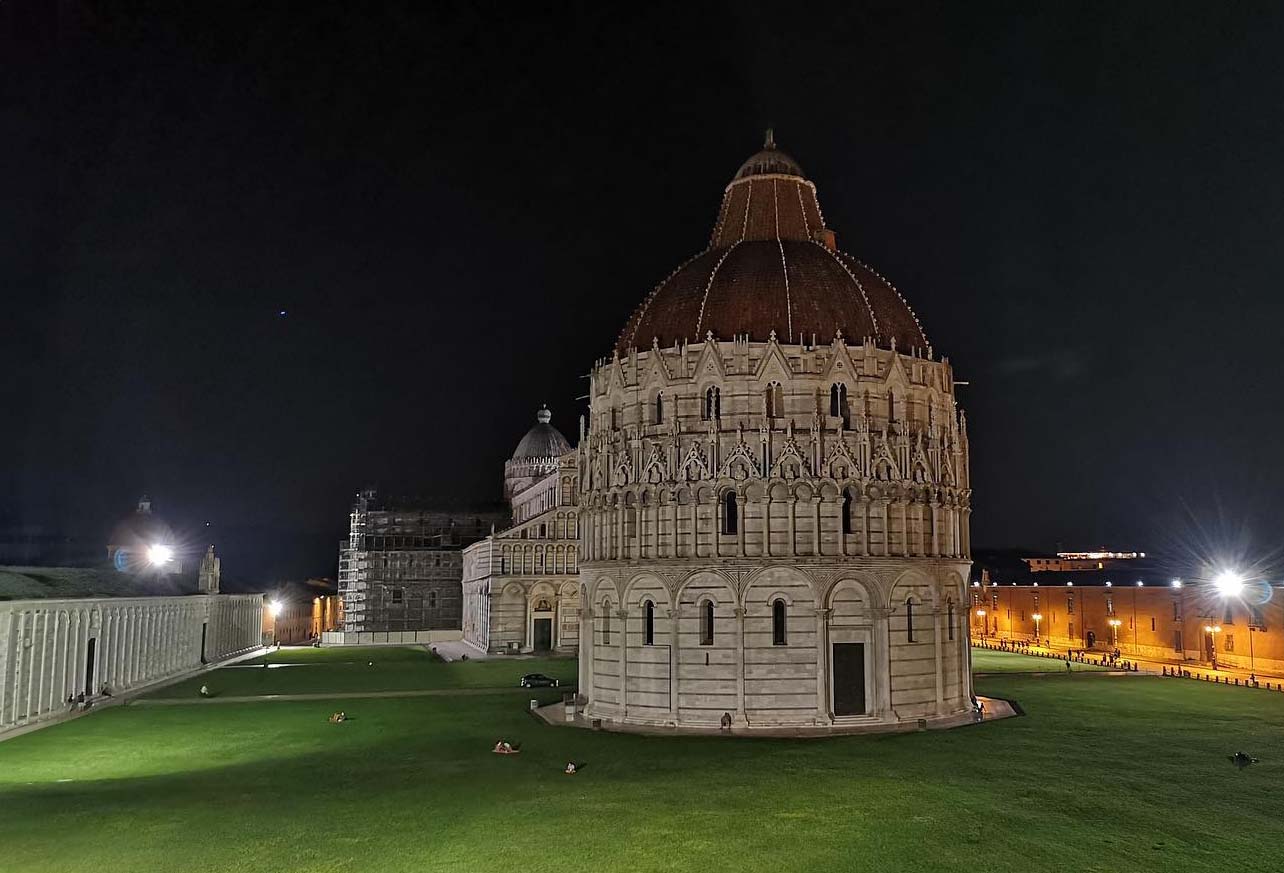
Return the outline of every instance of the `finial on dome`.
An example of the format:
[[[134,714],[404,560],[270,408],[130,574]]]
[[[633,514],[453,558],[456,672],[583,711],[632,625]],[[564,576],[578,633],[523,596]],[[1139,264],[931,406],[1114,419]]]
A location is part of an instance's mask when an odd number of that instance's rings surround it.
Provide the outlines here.
[[[769,127],[766,130],[764,145],[764,149],[773,149],[777,148],[774,138],[774,129]]]
[[[542,424],[548,424],[551,420],[551,412],[545,403],[537,412],[537,421]]]

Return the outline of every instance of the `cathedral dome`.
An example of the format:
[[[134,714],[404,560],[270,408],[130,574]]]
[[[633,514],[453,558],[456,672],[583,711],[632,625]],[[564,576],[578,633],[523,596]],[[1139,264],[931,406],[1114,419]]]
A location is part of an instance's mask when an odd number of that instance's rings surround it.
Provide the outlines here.
[[[512,461],[518,461],[559,457],[571,450],[571,446],[561,432],[551,425],[551,412],[546,406],[537,411],[537,422],[520,441],[512,457]]]
[[[615,350],[622,355],[637,347],[649,347],[654,339],[663,347],[681,341],[702,341],[708,332],[721,339],[746,334],[751,341],[766,342],[773,331],[781,341],[797,342],[804,338],[830,341],[838,331],[854,342],[868,337],[883,348],[930,350],[930,345],[913,311],[890,282],[859,259],[837,249],[833,232],[824,226],[814,184],[806,179],[798,163],[777,148],[769,130],[764,148],[746,160],[726,189],[709,246],[666,278],[633,313],[618,337]]]

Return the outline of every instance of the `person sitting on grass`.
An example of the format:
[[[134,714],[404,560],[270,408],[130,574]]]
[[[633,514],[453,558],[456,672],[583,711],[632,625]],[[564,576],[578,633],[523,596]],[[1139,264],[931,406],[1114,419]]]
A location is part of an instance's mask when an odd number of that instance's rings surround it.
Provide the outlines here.
[[[208,686],[203,684],[199,691],[200,696],[207,698],[212,696],[210,690]]]
[[[492,752],[499,754],[517,754],[520,750],[520,746],[515,746],[501,739],[496,744]]]
[[[347,720],[346,712],[342,711],[335,711],[329,718],[329,723],[339,723]]]
[[[573,775],[577,772],[577,768],[575,762],[568,762],[564,771],[565,775]]]

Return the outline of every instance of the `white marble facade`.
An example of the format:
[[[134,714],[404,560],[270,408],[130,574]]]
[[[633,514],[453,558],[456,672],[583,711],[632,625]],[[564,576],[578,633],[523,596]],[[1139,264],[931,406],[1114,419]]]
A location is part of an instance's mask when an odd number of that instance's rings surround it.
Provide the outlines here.
[[[219,662],[263,645],[263,598],[258,595],[197,595],[178,597],[117,598],[30,600],[0,603],[0,732],[60,717],[69,711],[68,697],[99,697],[105,687],[114,696],[196,671],[205,664]]]
[[[957,722],[971,700],[965,583],[970,565],[970,487],[966,428],[949,360],[937,357],[912,311],[891,284],[865,265],[837,250],[833,232],[823,226],[813,185],[769,137],[765,149],[745,163],[726,191],[710,248],[676,270],[637,308],[610,355],[590,370],[589,411],[578,448],[580,535],[580,687],[588,717],[628,725],[742,729],[791,727],[839,731]]]

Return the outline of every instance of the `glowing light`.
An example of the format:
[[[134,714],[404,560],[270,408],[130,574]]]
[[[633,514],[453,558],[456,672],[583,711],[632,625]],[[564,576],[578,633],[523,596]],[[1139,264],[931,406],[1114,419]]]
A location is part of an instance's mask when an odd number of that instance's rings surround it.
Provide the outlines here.
[[[1206,633],[1220,633],[1223,629],[1218,625],[1216,626],[1206,625],[1204,629]]]
[[[273,600],[268,603],[270,614],[274,619],[279,616],[283,608],[283,604],[278,600]]]
[[[1213,579],[1213,583],[1219,594],[1226,597],[1241,595],[1245,583],[1241,575],[1231,570],[1224,570]]]
[[[1032,615],[1033,620],[1037,622],[1042,621],[1042,614],[1037,612]]]
[[[1106,588],[1107,587],[1112,587],[1112,582],[1108,579],[1105,583]]]
[[[170,546],[162,544],[154,544],[147,549],[147,558],[149,563],[154,566],[162,566],[170,562],[173,557],[173,550]]]
[[[1144,552],[1120,552],[1104,550],[1097,551],[1075,552],[1057,552],[1057,557],[1068,560],[1096,560],[1117,559],[1128,560],[1146,556]]]
[[[1109,619],[1108,624],[1116,628],[1121,625],[1121,620],[1117,619]]]
[[[1174,578],[1171,582],[1171,586],[1178,589],[1182,587],[1182,580],[1178,578]]]
[[[1135,584],[1139,587],[1144,587],[1144,583],[1145,584],[1143,580],[1138,580]]]
[[[979,609],[975,611],[977,616],[982,618],[988,613],[983,609]]]

